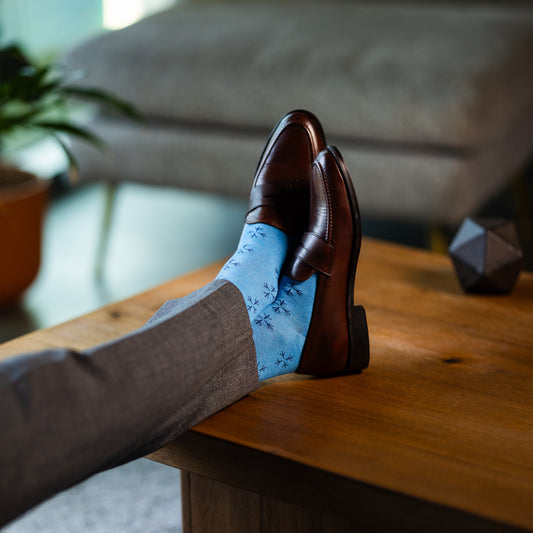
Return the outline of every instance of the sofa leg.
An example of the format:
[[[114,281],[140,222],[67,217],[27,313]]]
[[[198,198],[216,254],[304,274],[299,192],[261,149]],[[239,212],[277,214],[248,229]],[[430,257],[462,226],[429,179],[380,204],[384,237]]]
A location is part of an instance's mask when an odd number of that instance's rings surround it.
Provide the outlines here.
[[[533,241],[533,216],[530,203],[530,199],[533,195],[529,188],[528,172],[533,172],[533,167],[530,167],[529,169],[518,174],[512,182],[512,189],[514,205],[517,218],[517,223],[522,239],[527,242]]]
[[[101,281],[103,277],[103,272],[107,255],[109,244],[113,212],[118,186],[116,183],[106,183],[104,187],[104,209],[97,246],[94,270],[94,276],[97,281]]]
[[[448,234],[446,230],[443,226],[436,224],[431,224],[428,229],[428,243],[430,248],[433,252],[442,253],[446,253],[449,245],[449,238]]]

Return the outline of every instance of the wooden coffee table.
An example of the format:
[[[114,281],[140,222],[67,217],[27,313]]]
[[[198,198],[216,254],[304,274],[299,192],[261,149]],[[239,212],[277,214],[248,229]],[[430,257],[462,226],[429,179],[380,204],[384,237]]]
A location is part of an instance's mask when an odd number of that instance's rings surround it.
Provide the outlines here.
[[[148,457],[182,469],[184,532],[305,532],[358,531],[357,525],[375,531],[533,531],[533,275],[523,273],[512,295],[493,297],[463,295],[447,257],[366,239],[363,244],[356,285],[356,301],[367,308],[371,343],[371,367],[358,375],[321,379],[291,375],[266,382],[256,391],[187,432],[176,441]],[[36,332],[0,346],[0,356],[54,346],[68,346],[80,349],[116,337],[141,325],[166,299],[183,295],[213,280],[221,265],[214,265],[58,327]]]

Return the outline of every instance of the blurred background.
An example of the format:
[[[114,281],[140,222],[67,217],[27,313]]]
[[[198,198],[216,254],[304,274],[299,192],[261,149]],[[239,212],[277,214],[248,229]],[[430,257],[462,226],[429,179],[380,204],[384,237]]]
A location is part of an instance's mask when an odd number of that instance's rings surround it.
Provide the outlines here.
[[[65,155],[55,140],[22,132],[3,141],[3,159],[50,181],[52,187],[44,225],[41,267],[37,278],[16,305],[0,311],[0,342],[32,330],[56,324],[230,254],[237,241],[247,202],[246,196],[256,162],[271,127],[291,106],[309,108],[322,119],[330,142],[338,144],[347,159],[358,192],[365,235],[443,251],[465,215],[507,217],[517,222],[523,248],[531,248],[532,173],[529,162],[531,132],[522,133],[511,119],[503,125],[528,143],[499,171],[499,162],[478,156],[476,151],[495,152],[499,139],[475,139],[470,126],[445,123],[444,116],[466,110],[479,130],[489,126],[478,115],[504,115],[483,93],[482,106],[474,106],[480,80],[495,73],[529,91],[530,75],[521,80],[521,53],[530,52],[529,2],[508,2],[502,11],[498,3],[379,2],[377,12],[340,12],[347,21],[340,29],[319,10],[323,3],[295,1],[296,11],[252,2],[145,0],[0,0],[1,43],[17,42],[38,64],[54,61],[71,69],[77,83],[106,88],[132,102],[146,117],[146,124],[102,118],[93,110],[72,106],[73,116],[108,143],[103,152],[76,142],[73,148],[80,165],[79,181],[73,185]],[[311,21],[356,42],[338,61],[344,75],[328,74],[332,81],[304,90],[284,75],[283,69],[299,68],[310,77],[332,59],[324,53],[306,66],[301,47],[310,45],[289,35],[303,30],[297,25],[272,23],[301,11],[304,5]],[[427,48],[421,65],[396,58],[382,44],[371,50],[370,34],[393,33],[394,22],[381,20],[386,13],[399,20],[422,27],[418,42],[401,52],[413,56]],[[484,40],[492,44],[477,70],[469,66],[454,73],[451,66],[431,73],[452,79],[447,85],[441,80],[424,88],[420,66],[439,62],[460,63],[455,57],[467,45],[474,56]],[[323,102],[348,81],[354,85],[343,90],[357,93],[350,102],[353,118],[340,106],[335,115]],[[424,104],[430,110],[437,105],[424,94],[440,89],[448,100],[455,98],[454,82],[461,101],[452,103],[439,114],[424,114]],[[265,46],[267,52],[238,56],[242,47],[250,48],[269,26],[278,28]],[[524,104],[509,115],[531,110],[531,100],[511,91],[507,97],[498,81],[494,88],[496,104],[521,97]],[[375,71],[406,70],[407,75],[372,76],[368,63],[381,60]],[[505,70],[501,56],[515,53],[518,74]],[[375,24],[366,35],[349,18],[359,16]],[[284,56],[272,43],[281,38],[297,50]],[[411,94],[398,97],[403,85],[414,83],[408,67],[418,70]],[[194,100],[188,96],[198,88],[219,83],[218,87]],[[393,120],[373,119],[374,108],[390,109]],[[474,39],[451,48],[455,30],[459,39],[474,31]],[[527,21],[518,25],[521,39],[509,40],[516,19]],[[228,44],[227,58],[214,54],[219,42]],[[239,93],[231,81],[233,76],[242,76],[244,89]],[[252,95],[256,88],[273,93],[261,100]],[[209,111],[223,109],[232,101],[238,102],[226,114]],[[390,43],[397,47],[406,37],[400,32]],[[238,36],[245,23],[258,30]],[[339,54],[339,40],[331,45],[331,58]],[[486,193],[480,185],[496,166],[495,177],[486,179]],[[472,87],[457,81],[475,76]],[[243,75],[245,62],[251,64],[249,79]],[[467,197],[474,198],[459,209],[454,206]],[[517,142],[501,128],[508,145]],[[350,8],[365,2],[337,2]],[[442,18],[441,35],[432,27]],[[157,13],[146,25],[138,21]],[[356,70],[369,70],[368,80]],[[257,109],[257,117],[248,118],[251,109]],[[309,50],[309,57],[318,56],[318,50]],[[433,45],[423,41],[433,34]],[[253,71],[259,65],[263,79]],[[202,66],[190,69],[191,60]],[[431,121],[445,124],[425,127]],[[474,175],[470,189],[464,185]],[[495,68],[486,62],[495,57]]]
[[[69,171],[69,160],[55,139],[23,131],[1,142],[3,161],[35,174],[49,184],[49,198],[42,231],[42,255],[38,276],[15,303],[0,309],[0,342],[80,315],[232,254],[239,238],[256,161],[271,128],[284,113],[294,108],[309,108],[323,121],[329,141],[340,146],[354,178],[363,218],[363,235],[443,252],[465,216],[502,217],[515,221],[528,268],[533,269],[533,68],[533,13],[530,2],[346,1],[327,2],[296,0],[287,3],[210,0],[0,0],[0,44],[17,43],[40,65],[57,61],[77,83],[108,90],[132,103],[145,116],[141,123],[76,103],[70,107],[73,118],[107,142],[104,151],[62,136],[79,163],[79,173]],[[5,531],[180,531],[179,472],[142,460],[101,475],[51,500],[10,526]]]
[[[37,278],[18,304],[0,311],[0,343],[35,329],[53,325],[141,291],[173,277],[219,259],[231,253],[241,229],[246,200],[224,198],[170,188],[157,188],[125,183],[117,196],[113,216],[112,239],[102,277],[94,276],[106,195],[105,184],[99,183],[72,185],[67,174],[68,162],[60,147],[51,138],[23,132],[7,142],[5,158],[49,181],[51,185],[49,205],[44,224],[41,267]],[[0,33],[3,43],[17,42],[38,62],[60,61],[63,54],[77,44],[98,34],[127,26],[174,3],[168,0],[134,0],[127,2],[112,0],[1,0],[0,5]],[[200,249],[196,243],[200,240],[210,244]],[[202,224],[194,224],[195,218],[202,220]]]

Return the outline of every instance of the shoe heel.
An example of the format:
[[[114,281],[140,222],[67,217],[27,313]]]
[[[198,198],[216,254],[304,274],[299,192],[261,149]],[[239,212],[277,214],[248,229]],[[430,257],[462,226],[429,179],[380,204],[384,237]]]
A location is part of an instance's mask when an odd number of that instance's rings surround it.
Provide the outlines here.
[[[346,368],[346,373],[352,373],[360,371],[368,367],[370,354],[368,329],[367,325],[366,314],[364,307],[360,305],[356,305],[352,309],[350,332],[350,356]]]

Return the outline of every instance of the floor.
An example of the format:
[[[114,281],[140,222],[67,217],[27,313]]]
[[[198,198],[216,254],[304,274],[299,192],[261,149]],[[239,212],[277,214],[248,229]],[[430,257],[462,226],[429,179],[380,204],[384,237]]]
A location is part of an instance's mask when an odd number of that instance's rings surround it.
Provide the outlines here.
[[[237,243],[246,207],[245,201],[161,188],[152,188],[140,185],[126,184],[119,188],[111,228],[109,250],[104,266],[102,280],[95,279],[96,253],[104,204],[104,186],[92,185],[55,195],[47,216],[43,239],[43,257],[40,273],[18,307],[0,313],[0,342],[39,328],[48,327],[88,312],[109,302],[119,300],[158,284],[166,280],[229,255]]]
[[[182,532],[181,507],[180,474],[179,470],[143,458],[118,468],[99,474],[42,504],[6,527],[2,529],[2,533],[178,533]]]

